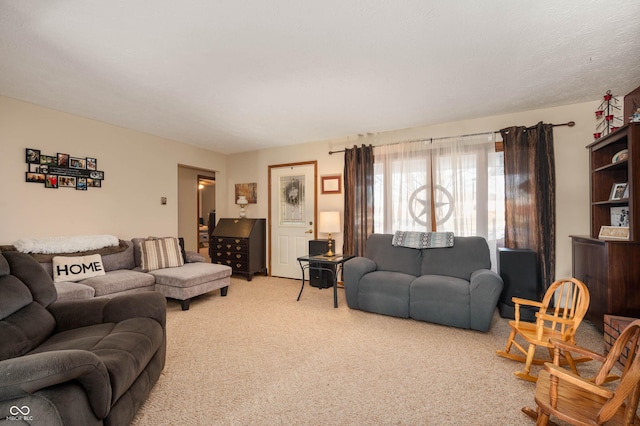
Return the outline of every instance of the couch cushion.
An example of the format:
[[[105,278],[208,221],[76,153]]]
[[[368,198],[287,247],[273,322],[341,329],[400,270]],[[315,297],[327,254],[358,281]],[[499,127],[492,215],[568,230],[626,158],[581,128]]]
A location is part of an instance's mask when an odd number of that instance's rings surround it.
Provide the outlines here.
[[[102,255],[102,259],[104,266],[105,272],[122,269],[132,269],[135,267],[134,258],[134,254],[133,243],[129,241],[122,242],[128,246],[125,250],[115,253],[104,255]]]
[[[5,252],[3,254],[9,266],[11,274],[15,276],[27,286],[32,294],[33,300],[45,307],[54,302],[57,296],[56,290],[51,277],[43,267],[34,259],[28,254],[17,252]]]
[[[79,283],[73,282],[60,282],[55,284],[56,289],[58,294],[57,301],[85,299],[92,299],[95,295],[95,288]]]
[[[81,284],[95,288],[95,297],[98,297],[135,289],[152,286],[155,284],[155,278],[151,275],[142,272],[123,269],[108,272],[103,276],[90,278],[80,281]]]
[[[365,256],[373,260],[377,266],[377,270],[400,272],[411,275],[416,276],[420,275],[421,267],[421,258],[422,260],[421,250],[403,247],[396,247],[392,245],[393,234],[373,234],[368,237],[366,244]]]
[[[415,279],[410,286],[410,316],[414,319],[464,328],[470,328],[470,282],[456,277],[437,275],[424,275]]]
[[[108,370],[112,388],[112,401],[115,402],[131,385],[145,368],[153,356],[163,343],[164,335],[161,325],[155,320],[148,318],[133,318],[116,323],[107,323],[89,326],[54,334],[31,353],[39,353],[48,351],[72,349],[85,350],[92,352],[100,358]]]
[[[228,266],[208,263],[189,263],[177,268],[170,268],[151,271],[148,273],[155,277],[156,284],[161,284],[178,287],[189,287],[231,276],[232,268]]]
[[[52,260],[52,270],[54,282],[77,281],[96,276],[100,276],[106,274],[103,265],[101,255],[95,254],[84,256],[55,256]]]
[[[177,237],[175,238],[167,237],[169,238],[150,239],[140,243],[141,261],[141,270],[144,272],[160,269],[183,266],[184,262]]]
[[[398,272],[382,271],[374,271],[363,276],[359,284],[358,303],[358,307],[363,310],[383,314],[406,318],[409,316],[409,290],[411,282],[416,278],[414,276]]]
[[[438,275],[451,276],[463,279],[469,281],[472,273],[480,269],[491,269],[491,264],[489,248],[486,240],[482,237],[455,237],[454,247],[446,248],[422,249],[423,255],[420,275]]]

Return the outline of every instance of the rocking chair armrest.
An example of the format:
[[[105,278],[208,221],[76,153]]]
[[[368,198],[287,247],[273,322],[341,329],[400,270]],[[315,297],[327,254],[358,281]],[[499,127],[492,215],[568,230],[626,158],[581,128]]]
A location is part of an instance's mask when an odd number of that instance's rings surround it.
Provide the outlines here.
[[[557,376],[560,380],[565,381],[590,393],[609,399],[614,395],[613,391],[598,385],[589,380],[578,375],[562,367],[561,367],[548,362],[544,364],[544,369],[552,376]]]
[[[568,351],[586,356],[594,360],[605,363],[606,357],[598,353],[594,352],[590,350],[562,340],[555,338],[550,338],[549,340],[552,345],[564,351]]]
[[[517,297],[512,297],[512,302],[515,304],[531,306],[538,307],[538,308],[543,307],[543,304],[540,302],[527,299],[525,299]]]
[[[577,322],[573,319],[569,319],[556,316],[547,314],[545,313],[536,312],[535,314],[538,319],[549,321],[552,321],[569,325],[573,325]]]

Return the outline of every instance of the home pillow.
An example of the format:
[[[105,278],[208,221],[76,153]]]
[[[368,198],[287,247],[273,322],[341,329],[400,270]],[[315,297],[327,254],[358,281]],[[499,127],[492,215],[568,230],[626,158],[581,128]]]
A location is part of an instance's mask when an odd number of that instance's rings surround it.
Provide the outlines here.
[[[160,238],[145,240],[140,243],[141,261],[141,268],[143,272],[148,272],[154,270],[173,267],[178,267],[184,265],[184,261],[179,244],[178,238],[168,237],[166,238]]]
[[[79,281],[87,278],[104,275],[105,273],[101,255],[99,254],[84,256],[54,256],[52,259],[52,268],[54,282],[75,281]]]

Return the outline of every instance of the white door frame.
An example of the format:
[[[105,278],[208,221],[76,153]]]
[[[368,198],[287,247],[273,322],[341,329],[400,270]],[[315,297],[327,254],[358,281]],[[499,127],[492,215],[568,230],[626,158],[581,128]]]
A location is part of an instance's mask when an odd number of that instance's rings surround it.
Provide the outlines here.
[[[314,184],[313,217],[314,215],[313,224],[313,239],[317,239],[317,227],[318,191],[318,169],[317,160],[311,161],[270,165],[268,167],[268,222],[269,226],[268,235],[268,266],[269,276],[271,276],[272,266],[272,230],[273,226],[272,205],[273,200],[271,199],[272,187],[271,174],[272,176],[272,169],[312,165],[314,166],[314,179],[313,186]]]

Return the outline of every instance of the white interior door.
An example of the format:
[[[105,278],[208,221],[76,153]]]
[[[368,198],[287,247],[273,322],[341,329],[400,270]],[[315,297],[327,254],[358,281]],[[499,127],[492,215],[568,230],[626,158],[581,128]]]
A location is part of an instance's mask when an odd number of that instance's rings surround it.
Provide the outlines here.
[[[270,176],[271,230],[270,234],[271,252],[271,275],[281,277],[300,279],[302,272],[296,259],[300,256],[308,254],[308,242],[315,237],[316,227],[315,223],[316,173],[317,164],[315,162],[311,164],[279,166],[270,167]]]

